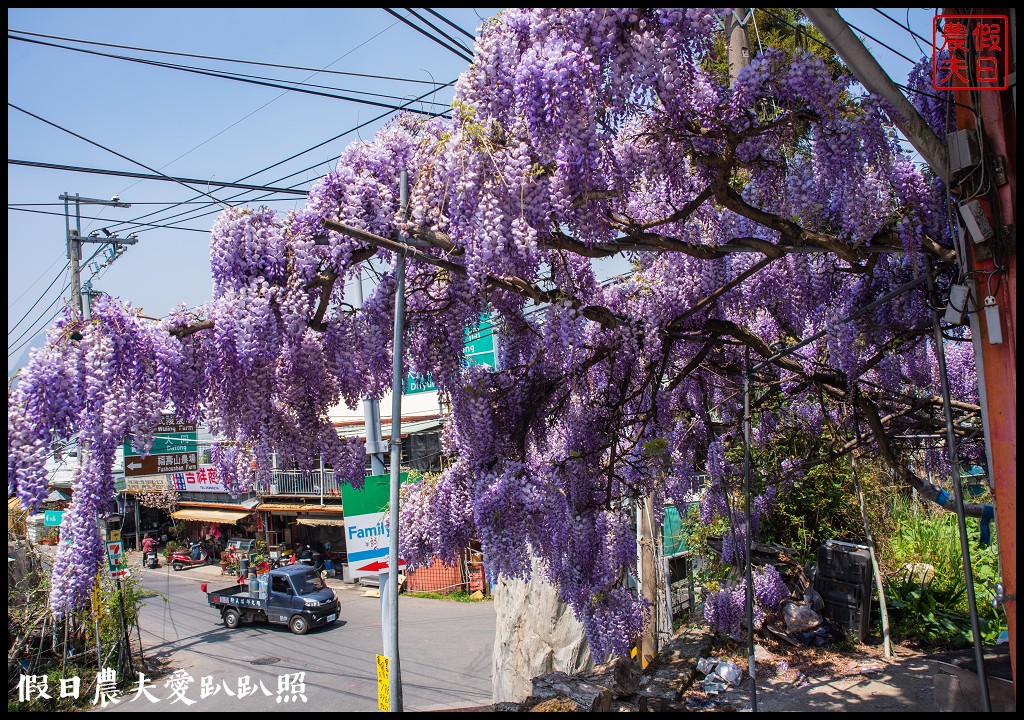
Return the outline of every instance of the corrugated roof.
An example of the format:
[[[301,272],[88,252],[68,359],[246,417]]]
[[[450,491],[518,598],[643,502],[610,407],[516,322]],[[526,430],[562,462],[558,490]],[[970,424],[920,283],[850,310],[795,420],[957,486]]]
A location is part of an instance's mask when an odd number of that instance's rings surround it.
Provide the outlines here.
[[[257,509],[264,512],[278,511],[293,512],[303,512],[327,514],[343,514],[343,510],[341,504],[333,505],[305,505],[280,503],[262,502]]]
[[[400,431],[402,436],[439,429],[443,426],[446,418],[430,418],[421,420],[403,422]],[[340,437],[365,437],[365,425],[359,424],[337,428]],[[391,433],[391,422],[382,422],[381,429],[383,438],[389,438]]]
[[[344,519],[340,517],[320,518],[301,517],[296,520],[296,524],[310,526],[344,526],[345,524]]]
[[[248,511],[242,510],[237,511],[221,509],[199,508],[189,508],[176,511],[171,513],[171,517],[178,520],[193,520],[207,522],[227,523],[233,524],[246,517],[250,514]]]

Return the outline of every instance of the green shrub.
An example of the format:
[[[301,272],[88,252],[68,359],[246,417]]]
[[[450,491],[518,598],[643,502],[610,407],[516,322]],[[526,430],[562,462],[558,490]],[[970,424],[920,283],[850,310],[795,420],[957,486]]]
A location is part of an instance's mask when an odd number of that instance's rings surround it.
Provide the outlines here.
[[[957,518],[955,513],[923,505],[912,499],[896,502],[893,507],[893,517],[897,524],[879,543],[886,588],[886,597],[894,634],[899,639],[916,639],[925,643],[941,646],[961,647],[973,643]],[[984,642],[991,643],[1005,626],[1005,617],[993,608],[994,585],[998,578],[998,548],[994,542],[985,548],[980,545],[980,528],[977,520],[967,517],[968,539],[980,629]],[[927,579],[920,570],[914,571],[907,566],[930,565],[934,573]]]

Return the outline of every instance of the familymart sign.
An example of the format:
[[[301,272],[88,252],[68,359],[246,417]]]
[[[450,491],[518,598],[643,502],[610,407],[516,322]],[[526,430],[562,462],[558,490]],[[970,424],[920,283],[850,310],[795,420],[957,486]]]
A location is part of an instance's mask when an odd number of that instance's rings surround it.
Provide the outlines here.
[[[366,476],[362,489],[357,490],[347,483],[342,486],[342,494],[347,552],[350,573],[353,580],[363,577],[376,577],[379,573],[387,570],[390,536],[387,518],[390,495],[390,474]],[[402,484],[408,480],[408,474],[403,472],[399,477]],[[406,565],[400,558],[399,569]]]

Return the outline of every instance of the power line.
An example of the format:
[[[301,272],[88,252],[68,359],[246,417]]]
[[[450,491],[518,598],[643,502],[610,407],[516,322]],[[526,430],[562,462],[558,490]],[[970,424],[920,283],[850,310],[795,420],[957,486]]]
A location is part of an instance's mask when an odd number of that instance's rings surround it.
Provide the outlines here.
[[[186,187],[194,192],[198,192],[202,195],[209,197],[219,203],[230,206],[222,201],[207,193],[189,186],[184,182],[170,177],[148,166],[129,157],[91,140],[81,135],[26,110],[12,103],[8,102],[8,106],[80,139],[126,160],[158,174],[163,178],[177,182]]]
[[[178,161],[259,112],[287,95],[288,91],[283,91],[277,95],[229,125],[183,153],[161,167],[161,171]],[[351,48],[322,68],[314,73],[311,68],[310,73],[303,80],[309,80],[320,72],[335,73],[327,69],[368,44],[398,24],[393,23]],[[125,188],[122,192],[129,190],[139,183],[134,183]],[[174,203],[164,203],[170,206],[168,210],[174,207]]]
[[[341,133],[293,155],[240,178],[241,181],[260,174],[315,150],[363,128],[388,116],[392,112],[384,112]],[[315,168],[322,163],[316,164],[277,179],[271,182],[280,182]],[[402,107],[419,101],[437,91],[433,89],[411,100]],[[173,206],[163,211],[155,211],[139,217],[140,219],[173,209]],[[240,197],[246,193],[237,193],[227,199],[232,200]],[[451,81],[440,86],[445,87],[453,86],[455,81]],[[181,222],[211,214],[212,212],[186,219]],[[134,221],[123,221],[123,224],[129,224]],[[162,219],[167,220],[177,216],[177,215]],[[255,198],[251,201],[263,200],[261,198]]]
[[[53,305],[64,297],[64,292],[70,288],[70,283],[67,283],[56,297],[47,308],[43,310],[37,318],[18,337],[9,342],[9,347],[14,343],[16,343],[27,335],[30,336],[12,350],[9,350],[8,357],[9,358],[16,353],[34,338],[36,333],[40,330],[39,319],[47,312],[52,309]],[[43,322],[43,326],[49,323],[60,311],[59,308],[50,318]]]
[[[444,42],[411,22],[406,18],[400,15],[389,8],[381,8],[386,12],[390,14],[415,30],[456,55],[461,59],[467,62],[472,62],[472,58],[463,51],[459,50],[448,45]]]
[[[425,8],[426,11],[451,27],[464,35],[471,40],[476,40],[475,36],[433,10],[429,8]]]
[[[25,337],[24,341],[8,353],[9,358],[34,339],[36,332],[46,326],[61,312],[62,308],[58,308],[48,319],[39,324],[39,318],[35,321],[29,327],[34,329],[26,331],[12,342],[19,342],[17,341]],[[40,314],[40,317],[52,308],[55,303],[63,298],[64,294],[70,287],[70,283],[66,283],[54,301]],[[98,255],[106,248],[109,242],[99,246],[85,262],[84,265],[88,265]],[[93,271],[88,280],[91,280],[110,267],[109,263],[103,266],[100,272]],[[26,339],[25,334],[29,334]]]
[[[410,8],[405,8],[405,10],[450,42],[456,48],[464,51],[472,57],[472,50],[466,47],[464,43],[453,38],[445,32],[434,25],[428,20],[424,18]]]
[[[849,22],[847,21],[848,26],[891,52],[904,59],[913,66],[917,64],[917,62],[901,52],[893,48],[889,45],[879,40],[870,34]]]
[[[63,256],[60,255],[46,268],[37,278],[30,283],[22,293],[9,304],[8,309],[10,310],[35,284],[39,282],[42,278]],[[63,206],[64,203],[52,203],[52,205],[59,205]]]
[[[43,299],[49,291],[61,278],[65,270],[67,270],[70,265],[70,259],[61,270],[56,275],[49,285],[40,295],[32,305],[14,325],[9,328],[8,335],[10,336],[14,331],[28,316]]]
[[[189,231],[203,233],[205,234],[211,232],[207,229],[191,228],[174,227],[167,225],[148,223],[136,223],[139,225],[154,228],[172,229]],[[44,210],[36,210],[27,208],[9,207],[9,210],[23,212],[64,217],[64,213],[46,211]],[[99,220],[109,221],[111,219],[93,216],[80,215],[80,219]]]
[[[90,45],[182,57],[186,57],[249,65],[306,71],[316,73],[322,73],[379,80],[385,80],[421,84],[440,85],[434,81],[370,74],[356,73],[350,72],[262,62],[196,54],[153,49],[92,41],[78,39],[17,30],[8,30],[19,34]],[[390,29],[394,24],[385,29]]]
[[[183,201],[179,202],[171,200],[165,201],[158,201],[140,202],[132,200],[131,206],[154,205],[166,206],[169,205],[188,205],[193,204],[197,205],[210,206],[209,201]],[[64,202],[24,203],[8,202],[8,209],[14,209],[26,207],[64,207]],[[280,201],[289,202],[295,202],[297,198],[287,198],[269,199],[268,202]],[[38,165],[46,165],[43,162]]]
[[[915,39],[919,39],[927,43],[932,41],[918,34],[909,27],[909,14],[910,8],[907,9],[908,15],[908,19],[906,24],[901,23],[890,16],[878,8],[873,8],[876,12],[912,35]],[[921,50],[923,56],[925,53],[918,43],[918,49]]]
[[[163,174],[153,175],[123,171],[119,171],[69,165],[12,159],[8,159],[7,164],[67,171],[108,175],[163,181],[170,181],[185,185],[189,190],[197,191],[193,188],[189,187],[186,183],[214,185],[222,187],[240,188],[253,191],[259,191],[306,196],[308,192],[289,188],[279,188],[256,185],[249,185],[191,178],[174,177]],[[134,221],[115,221],[119,224],[129,223]],[[216,198],[212,198],[218,202],[223,202]],[[201,193],[210,197],[207,193]]]
[[[98,52],[14,36],[9,34],[9,39],[82,53],[180,71],[274,88],[289,90],[295,92],[336,99],[385,108],[397,109],[395,105],[364,99],[328,93],[307,89],[293,85],[284,85],[229,73],[190,66],[175,64]],[[437,114],[424,110],[411,109],[411,112],[432,116]]]

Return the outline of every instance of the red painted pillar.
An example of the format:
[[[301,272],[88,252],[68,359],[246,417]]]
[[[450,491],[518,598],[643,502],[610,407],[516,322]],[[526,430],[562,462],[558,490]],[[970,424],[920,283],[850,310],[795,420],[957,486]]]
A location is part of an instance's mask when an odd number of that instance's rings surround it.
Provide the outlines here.
[[[993,228],[1003,236],[1000,244],[994,239],[976,246],[968,240],[968,262],[980,304],[988,296],[995,297],[1002,339],[1000,344],[990,343],[990,329],[985,312],[979,312],[980,338],[979,376],[984,377],[985,389],[984,411],[987,417],[990,449],[989,468],[993,481],[999,547],[1006,595],[1015,598],[1005,603],[1014,687],[1016,679],[1016,350],[1016,113],[1012,90],[956,91],[958,129],[977,129],[979,114],[984,128],[984,147],[989,170],[1005,164],[1005,173],[989,172],[991,190],[977,198]],[[1008,8],[984,9],[970,9],[971,14],[1007,15]],[[1015,72],[1012,38],[1006,37],[1009,72]]]

